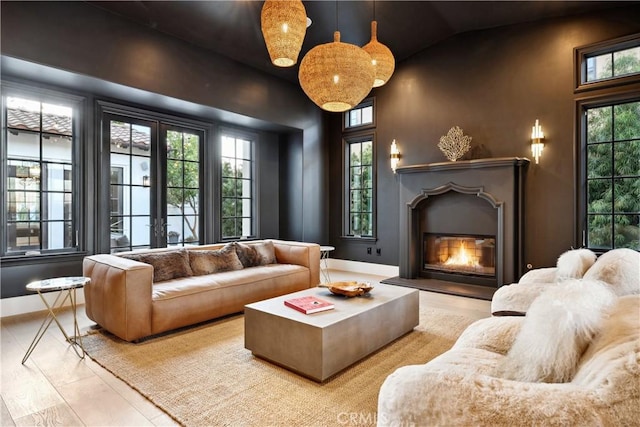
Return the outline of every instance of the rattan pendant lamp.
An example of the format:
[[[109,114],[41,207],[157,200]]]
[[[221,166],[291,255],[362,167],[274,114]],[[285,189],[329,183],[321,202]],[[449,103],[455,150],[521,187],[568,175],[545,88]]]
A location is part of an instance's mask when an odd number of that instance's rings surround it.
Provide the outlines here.
[[[375,19],[375,0],[374,0],[373,7],[373,15],[374,19],[371,23],[371,41],[362,48],[370,54],[375,70],[375,80],[372,87],[379,87],[385,84],[389,80],[393,73],[395,68],[395,60],[391,51],[388,47],[377,40],[377,22]]]
[[[306,32],[307,24],[306,10],[301,0],[266,0],[262,7],[261,16],[261,27],[263,35],[272,63],[277,66],[282,67],[290,67],[297,63],[298,58]]]
[[[300,64],[299,73],[299,81],[304,92],[314,103],[324,110],[332,112],[343,112],[351,109],[356,106],[367,96],[373,85],[375,72],[370,55],[358,46],[340,41],[340,31],[334,31],[334,42],[319,45],[314,47],[305,55]],[[337,26],[337,1],[336,3],[336,28]]]

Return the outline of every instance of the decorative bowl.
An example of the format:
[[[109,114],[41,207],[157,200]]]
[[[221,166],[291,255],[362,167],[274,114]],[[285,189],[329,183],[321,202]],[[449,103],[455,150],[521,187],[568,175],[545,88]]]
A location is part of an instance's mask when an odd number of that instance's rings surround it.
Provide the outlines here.
[[[366,282],[348,281],[343,282],[336,282],[320,285],[328,288],[330,292],[337,295],[341,295],[349,297],[353,297],[363,295],[371,291],[373,288],[370,283]]]

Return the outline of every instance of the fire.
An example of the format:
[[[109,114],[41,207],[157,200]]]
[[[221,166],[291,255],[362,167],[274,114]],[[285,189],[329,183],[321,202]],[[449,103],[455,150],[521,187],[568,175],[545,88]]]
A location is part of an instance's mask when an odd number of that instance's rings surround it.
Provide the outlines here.
[[[479,266],[478,259],[468,253],[465,247],[465,243],[463,241],[459,250],[445,261],[444,265],[472,266]]]

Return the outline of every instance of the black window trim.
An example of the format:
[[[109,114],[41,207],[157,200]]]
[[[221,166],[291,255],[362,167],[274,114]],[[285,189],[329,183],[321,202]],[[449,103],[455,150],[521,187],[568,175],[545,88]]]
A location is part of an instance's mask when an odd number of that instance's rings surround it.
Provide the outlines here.
[[[377,242],[377,151],[376,146],[377,132],[373,129],[359,129],[359,131],[343,135],[342,142],[342,162],[343,166],[342,171],[342,224],[341,239],[362,242]],[[372,156],[372,217],[373,227],[371,236],[358,236],[349,234],[349,216],[350,212],[349,205],[349,193],[350,189],[349,184],[349,144],[360,142],[371,139],[373,151]]]
[[[29,85],[13,81],[1,80],[0,85],[2,89],[0,122],[2,130],[2,145],[6,145],[6,134],[7,130],[6,115],[6,97],[21,97],[35,100],[39,102],[63,104],[73,108],[73,116],[72,120],[73,134],[72,162],[73,168],[73,196],[74,203],[72,216],[74,248],[68,249],[43,250],[39,254],[13,253],[7,254],[7,243],[4,237],[0,243],[0,260],[4,263],[30,263],[36,260],[45,260],[49,258],[64,259],[80,259],[87,254],[85,229],[86,219],[83,214],[86,201],[84,176],[87,151],[86,139],[87,98],[64,91],[45,88],[35,85]],[[3,230],[7,221],[6,178],[7,168],[7,150],[3,148],[0,163],[0,173],[2,177],[2,191],[0,191],[0,203],[3,207],[0,213]]]
[[[640,33],[638,33],[614,39],[587,45],[574,48],[574,93],[594,90],[626,85],[632,83],[637,82],[640,73],[605,79],[592,82],[586,82],[586,59],[589,57],[623,50],[638,46],[640,46]]]

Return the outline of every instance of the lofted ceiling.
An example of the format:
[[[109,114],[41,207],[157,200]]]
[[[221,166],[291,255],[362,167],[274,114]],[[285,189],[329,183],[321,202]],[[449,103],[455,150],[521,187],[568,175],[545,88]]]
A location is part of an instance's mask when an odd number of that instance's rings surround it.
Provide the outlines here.
[[[335,29],[341,31],[341,41],[362,46],[370,40],[370,23],[374,16],[378,22],[378,39],[392,50],[398,63],[430,46],[459,33],[588,12],[627,5],[625,1],[372,1],[321,1],[303,1],[308,16],[313,22],[307,31],[298,63],[309,50],[318,44],[332,42]],[[279,68],[271,65],[260,29],[260,13],[263,2],[249,0],[215,1],[92,1],[88,3],[141,24],[289,81],[297,81],[297,65],[290,68]]]

